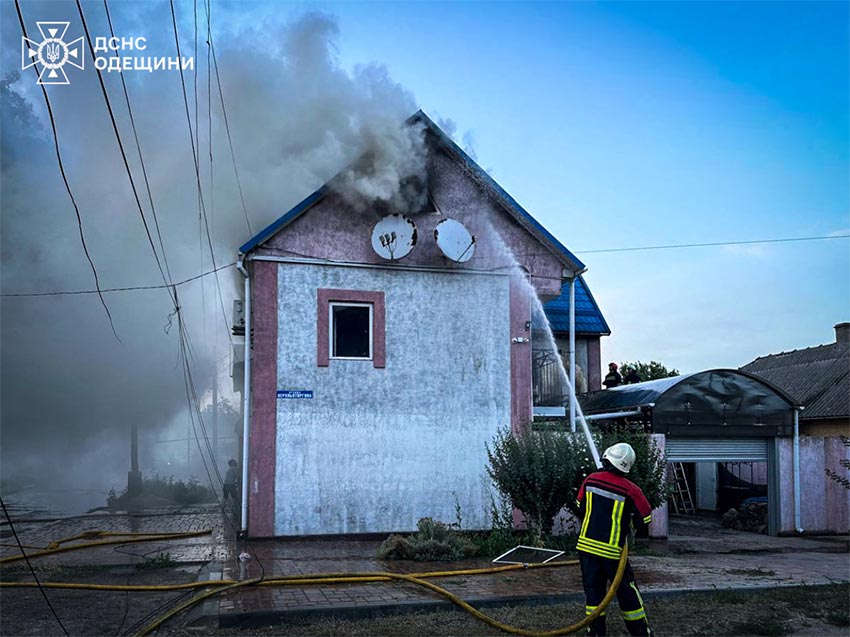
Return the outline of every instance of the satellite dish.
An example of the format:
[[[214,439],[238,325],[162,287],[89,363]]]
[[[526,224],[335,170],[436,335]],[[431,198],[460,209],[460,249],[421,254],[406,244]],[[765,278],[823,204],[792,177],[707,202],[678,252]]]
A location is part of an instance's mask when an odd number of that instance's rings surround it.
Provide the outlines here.
[[[474,256],[476,237],[470,234],[463,224],[453,219],[445,218],[436,225],[434,232],[437,244],[442,253],[449,259],[458,263],[463,263],[469,261]]]
[[[398,260],[409,254],[417,241],[417,229],[415,223],[410,219],[398,214],[391,214],[381,219],[373,228],[371,239],[373,250],[382,258],[388,260]]]

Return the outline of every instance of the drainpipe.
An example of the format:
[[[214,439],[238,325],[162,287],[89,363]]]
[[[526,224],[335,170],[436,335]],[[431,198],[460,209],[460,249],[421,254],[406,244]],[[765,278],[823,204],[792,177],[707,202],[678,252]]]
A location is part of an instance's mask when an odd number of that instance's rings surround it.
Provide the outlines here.
[[[793,407],[793,415],[794,431],[793,438],[793,473],[794,495],[794,507],[795,529],[797,533],[804,533],[802,526],[801,501],[800,459],[799,456],[799,413],[804,407]]]
[[[574,434],[576,430],[576,393],[575,386],[575,273],[569,281],[569,301],[570,305],[569,318],[569,381],[572,388],[570,403],[570,429]]]
[[[237,268],[244,277],[244,304],[245,322],[244,355],[243,402],[243,433],[242,466],[241,511],[241,536],[247,535],[248,524],[249,448],[250,425],[251,355],[251,340],[252,320],[250,275],[244,264],[245,255],[237,261]]]

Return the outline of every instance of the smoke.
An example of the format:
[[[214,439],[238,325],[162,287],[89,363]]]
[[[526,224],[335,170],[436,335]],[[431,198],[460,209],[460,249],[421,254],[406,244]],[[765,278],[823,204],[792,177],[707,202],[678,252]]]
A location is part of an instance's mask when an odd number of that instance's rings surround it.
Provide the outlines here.
[[[176,72],[125,74],[158,219],[158,233],[147,199],[120,82],[113,72],[105,81],[157,249],[160,235],[174,282],[213,268],[205,226],[209,227],[217,267],[234,261],[238,247],[255,233],[336,174],[335,187],[357,207],[379,200],[394,208],[420,206],[425,176],[425,151],[421,130],[401,125],[416,109],[414,97],[376,63],[344,69],[336,50],[340,27],[332,16],[310,13],[289,21],[274,14],[251,24],[226,6],[213,16],[216,54],[247,211],[247,224],[234,175],[214,69],[208,78],[205,32],[199,34],[194,73],[186,74],[189,119],[195,132],[207,222],[203,224],[180,77]],[[106,293],[120,341],[115,339],[96,295],[3,298],[0,310],[1,467],[4,479],[27,477],[65,486],[121,486],[127,466],[129,424],[137,422],[148,457],[174,456],[173,448],[158,440],[187,434],[188,415],[177,333],[167,290]],[[30,70],[20,72],[20,33],[11,3],[2,4],[2,119],[0,128],[2,293],[92,290],[93,278],[82,250],[76,218],[60,176],[43,99]],[[123,165],[91,64],[83,73],[70,69],[71,86],[49,88],[68,178],[79,205],[83,231],[103,288],[162,284]],[[231,403],[238,399],[227,391],[231,347],[228,322],[240,279],[233,269],[178,287],[182,318],[190,335],[192,372],[204,403],[214,378]],[[175,55],[168,4],[115,3],[112,9],[116,35],[146,36],[149,55]],[[29,30],[37,20],[69,20],[72,34],[82,30],[71,3],[23,7]],[[99,3],[84,5],[92,37],[110,34]],[[177,14],[183,55],[195,54],[191,15]],[[191,473],[206,477],[199,465]]]

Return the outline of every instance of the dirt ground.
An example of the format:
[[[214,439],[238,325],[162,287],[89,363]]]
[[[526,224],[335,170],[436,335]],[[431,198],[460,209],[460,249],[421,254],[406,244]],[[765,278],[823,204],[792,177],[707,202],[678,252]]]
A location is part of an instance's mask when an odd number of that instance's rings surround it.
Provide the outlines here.
[[[730,591],[685,594],[647,599],[647,607],[652,625],[659,636],[751,636],[794,635],[816,637],[848,637],[850,633],[850,584],[827,586],[784,588],[742,593]],[[185,614],[169,621],[157,634],[175,637],[244,635],[248,636],[289,635],[296,637],[338,636],[408,636],[504,635],[461,612],[439,611],[359,620],[318,619],[257,628],[185,628]],[[142,625],[189,595],[177,593],[131,593],[48,589],[47,594],[69,635],[131,635]],[[62,635],[62,631],[38,589],[1,589],[0,594],[0,636]],[[121,584],[162,584],[195,581],[200,565],[149,569],[82,567],[41,568],[39,574],[44,580]],[[580,601],[565,604],[487,609],[487,613],[506,623],[537,630],[549,630],[569,625],[581,617],[584,609]],[[616,609],[609,612],[609,635],[618,636],[627,634]],[[25,580],[22,573],[6,568],[3,572],[3,581]]]
[[[656,635],[675,637],[702,636],[733,637],[795,635],[813,637],[848,637],[850,633],[850,584],[787,588],[742,593],[730,591],[711,593],[694,593],[648,599],[647,606],[651,623]],[[451,636],[502,635],[506,634],[481,623],[464,612],[444,611],[393,616],[376,619],[351,621],[332,619],[292,622],[281,625],[253,629],[243,628],[206,630],[203,634],[219,636],[242,635],[251,636],[284,635],[296,637],[423,636],[446,637]],[[584,608],[581,602],[560,605],[487,609],[487,613],[504,623],[536,630],[552,630],[571,624],[583,616]],[[611,610],[608,621],[608,633],[611,637],[628,635],[616,609]],[[184,637],[200,634],[172,625],[159,634]]]
[[[47,597],[69,635],[115,635],[132,634],[137,626],[146,623],[149,614],[155,617],[169,608],[173,601],[186,599],[182,594],[173,592],[138,592],[134,593],[84,590],[44,589]],[[67,566],[54,567],[38,565],[35,569],[39,579],[45,581],[90,583],[120,585],[148,585],[175,584],[196,581],[201,565],[164,568],[138,568],[132,565],[119,567]],[[51,612],[44,597],[37,588],[13,589],[4,587],[0,592],[0,633],[2,637],[63,635],[63,630]],[[3,581],[32,581],[26,566],[17,565],[0,570]]]

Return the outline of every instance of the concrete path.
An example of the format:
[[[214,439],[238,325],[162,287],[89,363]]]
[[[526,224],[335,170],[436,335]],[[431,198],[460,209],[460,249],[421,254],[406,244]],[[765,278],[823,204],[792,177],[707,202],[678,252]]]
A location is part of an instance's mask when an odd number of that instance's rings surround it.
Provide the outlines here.
[[[847,537],[813,538],[775,538],[724,529],[712,520],[674,520],[670,540],[638,546],[631,561],[639,584],[647,596],[688,591],[824,584],[850,580]],[[319,615],[359,617],[411,610],[451,607],[451,603],[435,593],[412,584],[393,582],[386,583],[254,589],[225,596],[219,603],[219,625],[226,626],[272,623],[296,616]],[[339,572],[387,571],[403,573],[481,568],[492,565],[486,559],[450,563],[382,561],[374,559],[379,542],[333,540],[254,542],[251,548],[256,557],[246,562],[232,559],[223,564],[223,578],[240,579],[260,576]],[[553,603],[582,597],[581,579],[578,565],[554,568],[525,570],[490,575],[452,576],[431,580],[477,607],[524,603]]]
[[[48,521],[18,521],[15,527],[24,545],[45,546],[50,541],[89,530],[175,532],[213,529],[211,534],[196,538],[121,545],[67,552],[39,559],[39,563],[68,565],[101,564],[118,565],[142,561],[145,555],[168,554],[172,560],[187,563],[208,563],[207,577],[239,580],[251,577],[335,572],[367,572],[386,571],[409,573],[489,567],[490,561],[477,559],[451,563],[378,561],[375,557],[379,542],[347,539],[293,540],[238,542],[232,528],[213,507],[195,507],[134,514],[104,514]],[[850,580],[847,536],[812,538],[776,538],[725,529],[712,519],[672,518],[670,539],[637,546],[631,559],[639,585],[646,596],[686,591],[822,584]],[[332,614],[349,618],[450,606],[450,602],[432,592],[405,582],[288,587],[255,587],[228,594],[204,605],[200,620],[227,625],[275,623],[294,616]],[[476,576],[452,576],[431,580],[477,607],[524,603],[552,603],[582,597],[582,586],[578,565]],[[0,524],[0,557],[17,553],[8,525]],[[241,552],[253,554],[249,561],[238,559]]]

